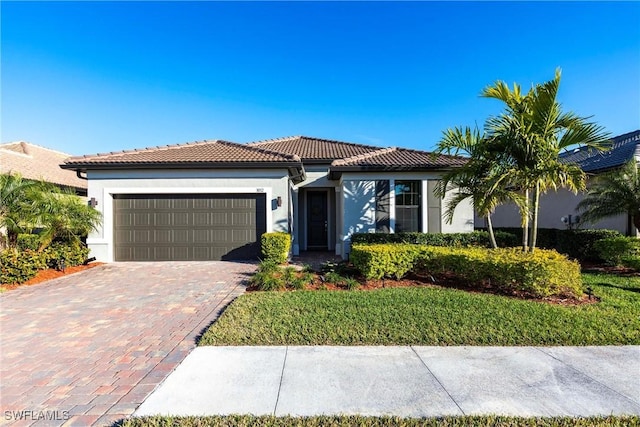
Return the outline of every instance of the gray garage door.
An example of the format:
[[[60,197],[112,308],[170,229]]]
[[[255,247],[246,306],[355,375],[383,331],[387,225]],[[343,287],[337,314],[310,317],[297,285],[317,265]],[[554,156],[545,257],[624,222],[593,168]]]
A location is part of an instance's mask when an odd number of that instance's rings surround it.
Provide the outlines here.
[[[167,195],[136,195],[114,195],[114,217],[115,261],[205,260],[227,260],[256,259],[259,254],[259,241],[261,234],[266,231],[266,202],[264,194],[246,195],[203,194]]]

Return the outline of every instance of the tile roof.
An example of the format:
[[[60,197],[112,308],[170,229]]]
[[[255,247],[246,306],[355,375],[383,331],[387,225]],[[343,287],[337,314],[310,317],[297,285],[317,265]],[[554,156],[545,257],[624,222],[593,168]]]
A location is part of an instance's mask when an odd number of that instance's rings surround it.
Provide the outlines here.
[[[263,167],[284,166],[301,166],[301,162],[298,156],[280,153],[259,147],[253,147],[242,144],[218,140],[213,140],[140,149],[74,157],[67,159],[62,167],[72,169],[79,169],[95,166],[106,167],[143,166],[147,165],[182,166],[238,166],[242,164],[259,164]]]
[[[351,169],[355,168],[363,170],[367,169],[372,170],[428,170],[460,166],[466,164],[466,159],[460,156],[440,155],[435,156],[430,152],[401,148],[393,147],[378,150],[355,156],[349,158],[336,160],[331,164],[331,168],[335,170],[342,169]]]
[[[350,157],[380,149],[382,147],[371,146],[340,141],[309,137],[305,136],[293,136],[283,138],[267,140],[249,143],[248,145],[254,147],[260,147],[283,153],[296,154],[306,163],[330,163],[334,160]]]
[[[43,180],[55,184],[83,190],[87,190],[87,180],[79,179],[74,171],[65,170],[61,169],[59,165],[71,155],[22,141],[4,144],[0,144],[0,173],[18,172],[25,178],[36,180]]]
[[[618,167],[628,162],[636,153],[640,146],[640,129],[636,131],[617,136],[612,139],[608,150],[601,152],[584,147],[578,148],[560,155],[560,160],[566,163],[574,163],[581,167],[582,171],[594,173],[603,171]],[[637,152],[640,156],[640,151]]]

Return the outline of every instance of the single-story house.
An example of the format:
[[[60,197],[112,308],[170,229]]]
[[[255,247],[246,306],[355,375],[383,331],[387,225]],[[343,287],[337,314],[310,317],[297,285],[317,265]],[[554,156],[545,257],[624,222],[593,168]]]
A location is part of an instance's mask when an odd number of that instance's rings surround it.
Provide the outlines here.
[[[300,136],[243,144],[216,140],[68,158],[61,166],[88,178],[88,196],[103,215],[102,227],[87,238],[92,255],[101,261],[120,261],[254,259],[259,256],[259,239],[264,232],[279,231],[292,233],[292,254],[310,250],[328,250],[346,258],[350,250],[350,238],[353,233],[414,231],[429,232],[469,232],[474,229],[472,203],[463,203],[456,209],[453,224],[443,221],[442,201],[432,193],[442,172],[464,164],[465,158],[445,155],[434,156],[429,152],[400,148],[386,148]]]
[[[86,196],[87,192],[87,181],[78,177],[74,171],[61,169],[58,165],[71,155],[22,141],[8,143],[0,144],[0,174],[18,173],[24,178],[32,180],[42,180],[60,187],[72,189],[80,196]]]
[[[629,215],[620,215],[604,219],[594,224],[581,224],[576,207],[585,196],[585,191],[577,194],[565,189],[560,189],[556,191],[549,191],[540,198],[539,223],[539,228],[548,228],[561,229],[569,227],[608,229],[616,230],[626,235],[637,235],[638,231],[633,225]],[[620,167],[633,159],[640,165],[640,130],[613,137],[608,149],[602,152],[581,147],[561,154],[560,158],[562,162],[578,164],[587,175],[587,186],[601,174]],[[497,208],[491,219],[495,227],[520,227],[520,215],[514,204],[507,204]],[[475,224],[477,228],[486,228],[486,223],[485,219],[476,215]],[[578,216],[578,223],[574,222]]]

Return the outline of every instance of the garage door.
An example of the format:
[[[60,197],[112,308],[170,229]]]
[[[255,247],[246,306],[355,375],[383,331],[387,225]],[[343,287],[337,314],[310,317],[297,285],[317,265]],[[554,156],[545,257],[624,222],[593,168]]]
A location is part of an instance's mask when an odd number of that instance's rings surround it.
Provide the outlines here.
[[[115,261],[211,260],[227,260],[256,259],[259,254],[259,238],[266,230],[266,200],[264,194],[234,194],[136,195],[114,195],[114,219]]]

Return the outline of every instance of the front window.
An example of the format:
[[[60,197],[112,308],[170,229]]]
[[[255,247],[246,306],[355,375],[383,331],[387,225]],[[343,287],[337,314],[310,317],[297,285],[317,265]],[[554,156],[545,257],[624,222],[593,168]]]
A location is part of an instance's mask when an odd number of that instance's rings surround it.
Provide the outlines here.
[[[403,181],[397,180],[395,183],[395,232],[417,232],[421,231],[421,181]]]

